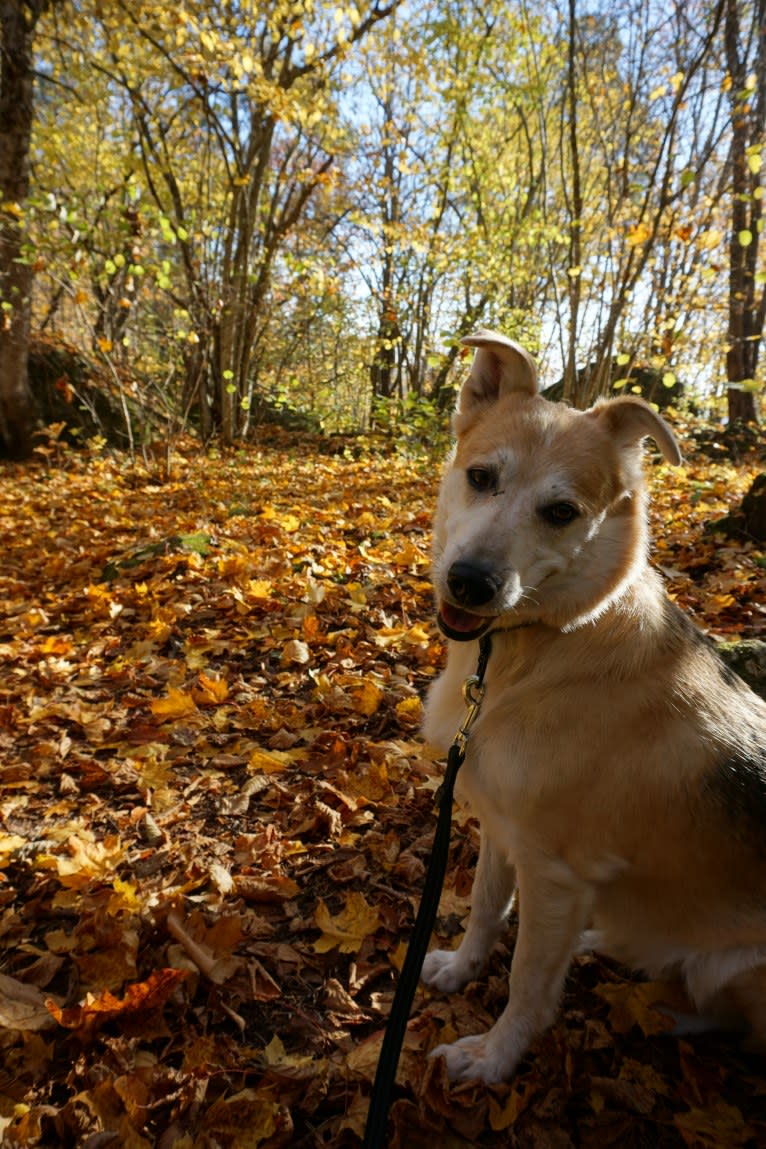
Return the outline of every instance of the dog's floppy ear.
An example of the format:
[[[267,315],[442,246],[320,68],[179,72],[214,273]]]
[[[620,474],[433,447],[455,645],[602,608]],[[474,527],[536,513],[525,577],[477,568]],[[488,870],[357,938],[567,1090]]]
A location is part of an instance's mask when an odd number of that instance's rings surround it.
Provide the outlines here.
[[[588,414],[593,417],[605,421],[620,445],[625,446],[637,445],[646,436],[653,438],[665,460],[677,466],[683,460],[675,438],[667,423],[657,414],[649,404],[639,397],[625,396],[616,399],[605,401],[595,406]]]
[[[538,385],[536,365],[531,356],[519,345],[497,332],[483,329],[461,339],[464,345],[477,348],[470,374],[461,388],[458,407],[460,413],[467,413],[474,405],[494,403],[502,393],[518,392],[532,396],[537,393]]]

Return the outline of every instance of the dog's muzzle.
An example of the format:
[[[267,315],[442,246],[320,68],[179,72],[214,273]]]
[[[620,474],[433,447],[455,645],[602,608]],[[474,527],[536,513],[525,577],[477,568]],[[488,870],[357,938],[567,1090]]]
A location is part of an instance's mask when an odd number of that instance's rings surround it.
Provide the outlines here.
[[[485,606],[497,596],[502,584],[493,571],[478,563],[459,560],[452,564],[447,574],[447,585],[451,601],[443,601],[438,614],[438,625],[447,637],[457,641],[469,641],[479,638],[492,623],[494,617],[478,613],[471,609]]]
[[[459,560],[453,563],[447,574],[447,585],[454,602],[461,607],[468,609],[485,605],[495,598],[503,583],[492,570],[480,564]]]

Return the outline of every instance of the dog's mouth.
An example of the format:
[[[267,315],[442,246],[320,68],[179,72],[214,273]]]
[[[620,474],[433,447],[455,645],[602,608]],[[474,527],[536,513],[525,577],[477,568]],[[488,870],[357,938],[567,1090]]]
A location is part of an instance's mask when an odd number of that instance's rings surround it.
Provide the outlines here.
[[[479,638],[489,627],[493,621],[491,617],[482,616],[455,606],[442,600],[437,616],[438,625],[446,637],[458,641],[469,641]]]

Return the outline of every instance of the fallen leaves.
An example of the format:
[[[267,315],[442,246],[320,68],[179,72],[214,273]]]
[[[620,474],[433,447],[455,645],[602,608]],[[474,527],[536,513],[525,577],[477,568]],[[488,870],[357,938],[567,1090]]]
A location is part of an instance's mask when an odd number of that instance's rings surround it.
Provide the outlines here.
[[[289,442],[216,459],[179,459],[173,480],[159,487],[118,459],[71,459],[71,470],[11,468],[0,479],[5,617],[0,638],[0,1051],[0,1139],[9,1149],[80,1144],[193,1149],[359,1144],[382,1033],[428,860],[440,767],[418,737],[423,695],[441,665],[442,644],[431,621],[428,530],[437,472],[431,460],[368,459],[360,463],[313,454]],[[507,1146],[755,1146],[766,1134],[766,1103],[753,1066],[733,1043],[703,1037],[690,1044],[667,1036],[662,1005],[680,1008],[666,987],[641,982],[596,956],[576,959],[557,1025],[539,1041],[509,1086],[452,1088],[427,1052],[441,1041],[488,1026],[503,1006],[509,952],[500,945],[486,977],[461,997],[418,994],[399,1069],[391,1146]],[[758,634],[764,629],[762,555],[703,536],[704,522],[723,513],[748,483],[747,470],[693,463],[684,471],[655,468],[654,535],[674,595],[711,629]],[[464,927],[477,844],[474,824],[458,818],[436,940],[451,946]]]

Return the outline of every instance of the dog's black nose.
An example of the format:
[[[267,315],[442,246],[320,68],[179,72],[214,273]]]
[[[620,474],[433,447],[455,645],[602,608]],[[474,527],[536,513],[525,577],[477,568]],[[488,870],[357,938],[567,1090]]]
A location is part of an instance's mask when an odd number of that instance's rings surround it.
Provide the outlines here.
[[[476,607],[487,603],[493,599],[500,588],[501,582],[492,571],[478,564],[465,561],[455,561],[450,568],[447,577],[447,583],[451,594],[458,605],[465,607]]]

